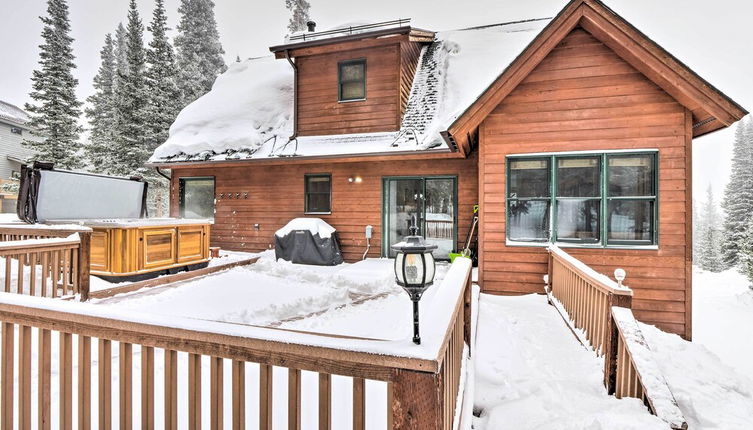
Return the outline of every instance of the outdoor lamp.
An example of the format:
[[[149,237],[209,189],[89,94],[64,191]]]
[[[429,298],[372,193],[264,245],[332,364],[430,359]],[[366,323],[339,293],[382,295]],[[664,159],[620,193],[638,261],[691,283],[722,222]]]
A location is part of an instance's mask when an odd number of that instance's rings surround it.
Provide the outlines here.
[[[394,265],[396,281],[407,293],[413,303],[414,343],[420,344],[418,308],[418,304],[425,290],[432,285],[435,273],[435,261],[432,254],[437,245],[426,243],[422,237],[417,235],[417,227],[410,227],[411,235],[407,237],[401,242],[390,247],[397,252]]]

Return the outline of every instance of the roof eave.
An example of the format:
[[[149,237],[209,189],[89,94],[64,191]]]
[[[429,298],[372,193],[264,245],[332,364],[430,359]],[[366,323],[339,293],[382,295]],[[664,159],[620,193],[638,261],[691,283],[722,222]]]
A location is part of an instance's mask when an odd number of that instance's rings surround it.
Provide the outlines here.
[[[277,53],[297,49],[328,45],[352,41],[376,38],[394,35],[407,35],[421,39],[426,39],[427,42],[433,40],[435,33],[431,31],[416,28],[409,26],[397,27],[365,32],[327,38],[316,39],[308,41],[296,42],[273,46],[269,47],[270,52],[277,54]]]

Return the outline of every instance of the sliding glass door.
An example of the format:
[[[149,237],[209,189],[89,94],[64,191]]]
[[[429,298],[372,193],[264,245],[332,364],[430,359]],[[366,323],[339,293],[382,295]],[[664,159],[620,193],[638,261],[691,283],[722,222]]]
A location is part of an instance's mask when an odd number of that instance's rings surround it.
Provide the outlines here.
[[[416,225],[419,230],[418,234],[424,236],[427,242],[438,245],[438,249],[433,252],[436,259],[448,259],[448,253],[456,249],[457,193],[457,182],[455,177],[402,177],[398,178],[385,178],[383,186],[383,221],[385,226],[383,236],[383,256],[394,257],[394,252],[390,249],[390,245],[400,242],[404,237],[410,234],[409,226]]]

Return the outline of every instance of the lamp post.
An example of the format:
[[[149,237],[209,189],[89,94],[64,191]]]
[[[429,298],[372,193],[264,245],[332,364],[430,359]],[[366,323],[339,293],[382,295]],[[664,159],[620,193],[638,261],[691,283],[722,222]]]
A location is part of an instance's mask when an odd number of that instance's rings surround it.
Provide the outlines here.
[[[397,253],[394,266],[397,284],[405,290],[413,303],[413,313],[414,333],[413,342],[417,344],[421,343],[419,332],[419,310],[418,305],[424,291],[433,284],[435,272],[435,261],[432,254],[437,245],[426,243],[422,237],[417,235],[418,228],[414,225],[410,227],[410,234],[401,242],[390,246]]]

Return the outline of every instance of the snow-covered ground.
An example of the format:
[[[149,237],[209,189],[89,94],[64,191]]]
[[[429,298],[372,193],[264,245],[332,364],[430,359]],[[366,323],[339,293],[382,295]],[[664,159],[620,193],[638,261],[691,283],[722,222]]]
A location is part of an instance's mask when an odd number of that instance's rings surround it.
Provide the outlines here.
[[[481,416],[474,421],[475,429],[615,429],[630,430],[667,429],[666,424],[649,413],[638,399],[619,399],[607,395],[603,384],[602,361],[578,343],[554,308],[547,304],[546,296],[538,295],[504,297],[482,294],[479,301],[479,314],[475,356],[475,410]]]

